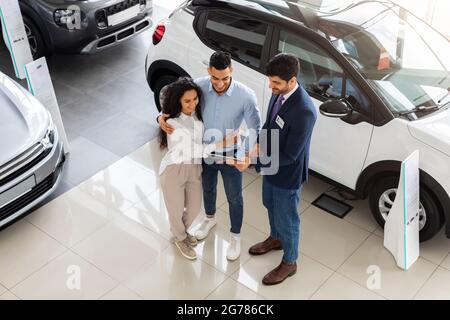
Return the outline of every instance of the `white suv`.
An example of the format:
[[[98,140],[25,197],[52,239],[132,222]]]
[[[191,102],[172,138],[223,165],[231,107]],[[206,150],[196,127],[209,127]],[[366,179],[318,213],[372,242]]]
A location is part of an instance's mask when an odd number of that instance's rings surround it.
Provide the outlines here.
[[[265,116],[271,93],[264,74],[264,66],[270,58],[279,52],[294,53],[299,59],[301,67],[299,79],[312,98],[319,112],[311,146],[310,172],[362,198],[369,196],[371,212],[382,226],[395,198],[401,163],[414,150],[420,150],[420,241],[431,239],[450,218],[450,95],[450,44],[442,35],[404,9],[388,1],[365,1],[345,7],[315,7],[305,2],[226,0],[209,1],[191,0],[184,3],[156,27],[146,62],[146,76],[158,107],[161,89],[180,76],[200,77],[205,75],[210,55],[216,50],[224,50],[232,53],[235,78],[249,86],[256,92],[261,112]],[[450,238],[450,223],[446,223],[446,234]]]

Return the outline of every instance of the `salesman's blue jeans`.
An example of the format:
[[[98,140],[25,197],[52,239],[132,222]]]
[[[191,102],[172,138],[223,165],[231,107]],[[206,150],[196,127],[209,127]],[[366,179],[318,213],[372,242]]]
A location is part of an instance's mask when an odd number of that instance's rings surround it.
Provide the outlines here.
[[[231,233],[239,234],[241,229],[243,217],[242,177],[242,173],[234,167],[226,164],[209,164],[203,163],[202,180],[204,205],[206,214],[209,215],[214,215],[216,212],[217,187],[218,173],[220,171],[222,178],[227,199],[228,200],[231,226]]]
[[[297,209],[299,204],[301,188],[292,190],[279,188],[269,183],[265,177],[263,177],[263,203],[268,211],[270,226],[270,236],[281,241],[284,253],[283,257],[283,261],[287,263],[293,263],[297,261],[298,257],[298,251],[300,232],[300,218]]]

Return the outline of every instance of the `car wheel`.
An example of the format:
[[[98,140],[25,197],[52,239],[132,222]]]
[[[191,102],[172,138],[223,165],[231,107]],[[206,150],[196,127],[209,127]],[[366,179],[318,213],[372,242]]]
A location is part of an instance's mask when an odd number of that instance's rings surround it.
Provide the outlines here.
[[[24,25],[26,33],[29,43],[33,58],[35,60],[46,55],[47,53],[47,49],[43,38],[39,30],[36,26],[32,20],[25,16],[23,16]]]
[[[371,211],[374,217],[380,226],[384,227],[386,219],[394,202],[398,186],[399,178],[393,177],[385,177],[378,180],[372,187],[369,196],[369,202]],[[420,241],[422,242],[430,239],[439,232],[444,223],[443,216],[435,198],[431,192],[421,184],[420,190],[419,232]]]
[[[173,75],[164,75],[160,77],[159,77],[156,82],[154,86],[154,91],[153,89],[155,103],[158,109],[158,111],[161,111],[162,102],[164,97],[164,92],[166,88],[166,86],[174,82],[178,79],[178,77]]]

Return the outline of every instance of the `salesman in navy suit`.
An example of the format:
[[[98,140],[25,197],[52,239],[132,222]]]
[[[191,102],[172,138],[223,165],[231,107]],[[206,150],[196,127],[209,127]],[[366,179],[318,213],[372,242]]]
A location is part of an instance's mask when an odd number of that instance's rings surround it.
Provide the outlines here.
[[[263,174],[263,204],[267,208],[270,225],[270,236],[264,241],[254,245],[248,250],[251,255],[261,255],[274,250],[283,250],[284,254],[280,264],[263,278],[263,285],[273,285],[283,282],[286,278],[295,274],[297,270],[298,251],[300,232],[300,219],[297,209],[299,205],[302,185],[308,180],[308,165],[312,132],[317,116],[314,104],[305,90],[297,81],[297,76],[300,70],[298,59],[294,55],[279,53],[268,63],[266,73],[269,79],[269,86],[272,90],[273,95],[270,101],[266,121],[259,139],[259,151],[255,152],[260,155],[255,168]],[[251,161],[248,157],[234,165],[240,170],[245,170]],[[274,136],[275,130],[278,134],[280,139],[273,141],[270,137]],[[267,134],[267,139],[262,137],[265,130]],[[274,166],[278,170],[273,170]]]

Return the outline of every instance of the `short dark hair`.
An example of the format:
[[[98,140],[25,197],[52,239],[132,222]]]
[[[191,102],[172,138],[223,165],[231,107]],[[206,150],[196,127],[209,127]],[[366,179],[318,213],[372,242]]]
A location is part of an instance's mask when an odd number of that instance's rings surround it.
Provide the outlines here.
[[[293,76],[297,77],[300,70],[300,66],[297,57],[291,54],[283,53],[279,53],[270,60],[266,66],[266,76],[276,76],[280,77],[283,81],[289,81]]]
[[[216,51],[211,55],[209,63],[209,67],[213,67],[218,70],[224,70],[229,67],[231,66],[231,57],[230,53],[222,51]]]

